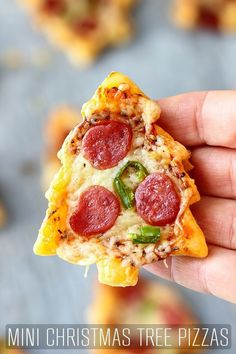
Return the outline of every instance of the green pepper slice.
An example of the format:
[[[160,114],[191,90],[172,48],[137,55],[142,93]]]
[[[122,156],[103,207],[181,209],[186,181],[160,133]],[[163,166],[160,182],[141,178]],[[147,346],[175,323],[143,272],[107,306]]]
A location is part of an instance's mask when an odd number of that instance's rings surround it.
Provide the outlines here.
[[[113,182],[113,184],[115,191],[119,196],[125,209],[129,209],[133,207],[134,205],[134,191],[128,186],[123,182],[122,177],[129,167],[134,168],[138,182],[142,182],[148,174],[148,172],[146,169],[140,162],[136,161],[128,161],[119,171],[116,176]]]
[[[160,233],[160,229],[159,227],[147,226],[143,226],[141,227],[140,228],[140,234],[131,233],[129,234],[131,239],[132,239],[133,243],[137,244],[142,243],[142,244],[151,243],[155,243],[159,240],[161,235]]]

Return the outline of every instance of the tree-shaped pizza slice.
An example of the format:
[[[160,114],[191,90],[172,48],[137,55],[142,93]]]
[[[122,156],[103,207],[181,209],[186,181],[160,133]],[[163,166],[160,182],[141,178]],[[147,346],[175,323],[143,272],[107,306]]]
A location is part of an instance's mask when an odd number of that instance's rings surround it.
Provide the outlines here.
[[[200,197],[194,182],[185,171],[190,154],[183,145],[177,142],[156,123],[161,113],[158,102],[148,99],[130,79],[119,73],[111,73],[97,90],[94,96],[82,108],[83,122],[75,127],[67,137],[59,154],[62,166],[52,183],[46,195],[49,201],[49,207],[34,248],[35,253],[39,255],[56,255],[69,262],[80,265],[97,264],[100,282],[115,286],[123,286],[136,285],[139,268],[143,265],[162,260],[169,256],[185,255],[195,257],[204,257],[208,254],[204,236],[189,209],[190,205],[198,201]]]
[[[133,32],[132,10],[137,0],[42,0],[19,0],[32,16],[33,20],[39,29],[46,34],[51,43],[64,52],[74,64],[83,66],[92,63],[100,53],[108,47],[120,45],[127,42],[132,38]]]

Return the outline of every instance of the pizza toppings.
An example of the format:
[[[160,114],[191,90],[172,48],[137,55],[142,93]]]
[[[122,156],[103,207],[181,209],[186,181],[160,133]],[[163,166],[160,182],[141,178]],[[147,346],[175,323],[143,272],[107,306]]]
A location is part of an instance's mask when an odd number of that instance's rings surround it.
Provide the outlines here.
[[[111,168],[117,165],[127,154],[130,149],[131,145],[132,137],[132,130],[129,125],[119,121],[109,121],[103,124],[99,124],[89,129],[85,135],[82,142],[82,152],[85,158],[90,161],[93,167],[100,170],[107,169]]]
[[[60,0],[45,0],[42,6],[42,11],[49,12],[47,13],[54,14],[60,14],[64,12],[65,8],[65,4]]]
[[[175,188],[174,184],[170,178],[166,175],[161,173],[153,173],[145,178],[145,179],[138,187],[135,193],[135,198],[137,211],[140,216],[149,224],[156,226],[164,226],[171,223],[175,221],[180,207],[180,199]]]
[[[90,18],[88,17],[83,20],[79,21],[74,24],[74,28],[77,33],[83,35],[87,35],[91,33],[92,32],[97,29],[98,24],[96,20],[91,17]]]
[[[70,218],[69,222],[71,227],[74,232],[79,234],[83,236],[90,236],[98,234],[103,233],[111,228],[114,224],[119,214],[120,210],[120,205],[119,201],[115,195],[107,189],[101,186],[90,186],[86,191],[81,194],[78,205],[77,209],[74,213]]]
[[[217,14],[218,13],[215,13],[206,7],[202,6],[200,6],[198,20],[200,26],[205,27],[211,29],[216,29],[218,28],[220,24],[220,20]]]
[[[136,161],[128,161],[128,163],[123,166],[118,173],[115,178],[113,183],[115,191],[119,196],[125,209],[133,208],[134,204],[134,198],[133,183],[134,185],[137,180],[138,183],[142,182],[147,175],[148,175],[148,171],[146,169],[140,162]],[[132,180],[132,187],[129,184],[131,178]],[[124,178],[125,178],[126,177],[125,183],[123,179]],[[136,177],[136,181],[135,180],[134,182],[134,177]]]
[[[133,234],[135,233],[129,234],[133,242],[133,243],[137,244],[144,243],[144,244],[151,243],[155,243],[159,240],[161,235],[160,233],[160,229],[159,227],[149,226],[148,225],[140,227],[140,234]]]

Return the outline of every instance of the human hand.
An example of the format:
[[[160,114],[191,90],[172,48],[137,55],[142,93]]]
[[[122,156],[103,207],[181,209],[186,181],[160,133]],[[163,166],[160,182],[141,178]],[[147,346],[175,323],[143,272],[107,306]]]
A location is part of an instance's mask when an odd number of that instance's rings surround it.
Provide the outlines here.
[[[162,113],[159,123],[166,130],[177,140],[189,148],[192,152],[191,161],[195,167],[190,175],[192,175],[201,194],[201,200],[190,208],[204,233],[209,247],[209,254],[207,258],[171,257],[167,259],[168,268],[161,262],[155,263],[145,267],[155,274],[197,291],[209,293],[229,301],[236,303],[236,91],[212,91],[207,92],[190,93],[164,99],[158,101],[162,109]]]

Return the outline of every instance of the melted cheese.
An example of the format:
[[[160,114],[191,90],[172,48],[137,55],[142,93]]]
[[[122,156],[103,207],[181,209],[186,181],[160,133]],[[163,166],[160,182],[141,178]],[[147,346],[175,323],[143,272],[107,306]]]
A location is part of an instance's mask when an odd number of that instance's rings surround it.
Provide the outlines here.
[[[84,237],[74,233],[69,224],[69,219],[78,206],[78,201],[82,193],[91,186],[98,185],[102,186],[114,193],[113,182],[115,177],[121,168],[129,161],[138,161],[148,170],[149,174],[154,173],[159,171],[167,173],[167,169],[173,161],[171,157],[175,151],[175,159],[181,161],[189,152],[179,144],[175,144],[174,140],[169,140],[165,134],[160,129],[156,145],[153,146],[153,150],[146,149],[143,144],[145,139],[144,135],[136,134],[132,142],[132,146],[130,151],[127,155],[118,165],[113,168],[105,170],[99,170],[94,168],[87,159],[86,160],[80,152],[75,158],[72,165],[72,177],[67,189],[67,203],[68,207],[67,226],[73,236],[73,241],[63,240],[61,241],[57,250],[57,254],[62,258],[73,263],[84,265],[91,264],[102,258],[106,254],[123,258],[122,265],[131,263],[138,265],[145,263],[150,263],[156,260],[156,255],[154,250],[155,244],[134,244],[130,239],[130,233],[139,233],[140,227],[146,225],[145,221],[139,216],[134,208],[126,210],[123,207],[113,226],[99,237],[95,237],[85,241]],[[176,186],[179,190],[181,197],[181,202],[179,215],[176,220],[175,229],[176,236],[181,229],[178,222],[180,213],[182,213],[191,196],[183,194],[187,191],[181,189],[178,180],[168,173],[169,177],[173,179]],[[165,256],[165,249],[171,249],[167,240],[169,236],[172,226],[161,227],[161,239],[159,243],[159,255]],[[131,188],[137,185],[136,178],[129,178],[129,185]],[[143,259],[144,253],[146,260]]]
[[[67,202],[69,207],[69,215],[71,215],[77,206],[80,195],[89,187],[95,185],[99,185],[104,187],[114,193],[113,184],[113,180],[120,169],[129,161],[138,161],[145,166],[150,174],[159,170],[163,170],[162,164],[163,156],[160,162],[154,158],[153,153],[141,148],[136,149],[132,148],[128,155],[115,167],[107,170],[99,170],[94,168],[89,161],[84,158],[81,153],[76,158],[73,164],[72,180],[68,188],[68,198]],[[123,208],[121,213],[118,217],[113,227],[105,233],[103,235],[104,238],[119,234],[121,239],[129,239],[128,233],[135,232],[140,226],[146,224],[134,209],[124,210]],[[135,178],[132,182],[132,177],[130,180],[131,186],[135,183]],[[134,141],[133,146],[136,146],[136,141]]]

